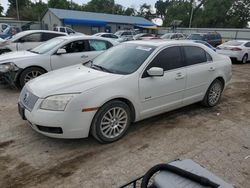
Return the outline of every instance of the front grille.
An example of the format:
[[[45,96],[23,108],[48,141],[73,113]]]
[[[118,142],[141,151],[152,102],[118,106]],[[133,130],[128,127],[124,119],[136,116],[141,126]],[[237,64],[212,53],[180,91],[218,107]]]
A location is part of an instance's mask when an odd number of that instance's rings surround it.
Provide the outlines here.
[[[34,107],[35,104],[39,98],[40,97],[38,97],[29,91],[28,90],[26,87],[24,87],[21,92],[19,99],[19,100],[24,106],[24,107],[30,111],[32,111]]]
[[[49,127],[36,125],[39,130],[43,132],[51,133],[56,134],[62,134],[63,132],[62,128],[60,127]]]

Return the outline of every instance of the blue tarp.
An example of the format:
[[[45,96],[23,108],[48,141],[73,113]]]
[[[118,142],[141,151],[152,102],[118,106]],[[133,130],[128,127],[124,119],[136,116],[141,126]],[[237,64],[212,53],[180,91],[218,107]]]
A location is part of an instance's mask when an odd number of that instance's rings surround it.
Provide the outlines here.
[[[107,25],[107,22],[100,20],[92,20],[82,19],[78,19],[64,18],[63,21],[64,24],[76,24],[83,25],[98,26],[103,26]]]

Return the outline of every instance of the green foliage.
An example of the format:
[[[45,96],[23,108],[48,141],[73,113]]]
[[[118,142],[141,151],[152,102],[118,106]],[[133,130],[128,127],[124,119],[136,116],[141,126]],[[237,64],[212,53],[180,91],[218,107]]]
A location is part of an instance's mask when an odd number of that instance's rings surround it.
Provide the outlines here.
[[[53,8],[66,9],[70,9],[70,2],[66,0],[48,0],[48,7]]]
[[[174,20],[182,20],[182,27],[188,27],[191,14],[193,11],[192,27],[211,27],[242,28],[246,27],[250,19],[250,0],[164,0],[158,0],[155,5],[157,16],[163,19],[164,23],[164,26],[170,26],[170,23]],[[192,12],[192,6],[194,2],[195,4]]]
[[[3,13],[4,9],[2,5],[0,3],[0,16],[3,16]]]

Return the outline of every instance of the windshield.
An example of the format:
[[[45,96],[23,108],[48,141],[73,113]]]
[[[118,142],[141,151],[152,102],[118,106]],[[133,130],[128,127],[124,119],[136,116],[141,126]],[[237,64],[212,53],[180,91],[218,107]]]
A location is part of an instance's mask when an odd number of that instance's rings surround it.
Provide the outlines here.
[[[173,34],[166,34],[160,37],[163,39],[170,39],[172,35]]]
[[[41,54],[43,54],[51,50],[56,47],[60,44],[66,40],[66,39],[59,38],[56,38],[52,39],[36,47],[31,50],[30,51],[34,53]]]
[[[99,56],[93,60],[91,67],[93,68],[97,68],[104,71],[119,74],[124,74],[124,75],[133,73],[134,72],[139,68],[155,49],[155,47],[151,46],[142,45],[136,44],[120,44],[120,45],[113,47]]]
[[[122,33],[122,31],[117,31],[115,34],[115,35],[120,36]]]
[[[243,42],[235,41],[229,41],[225,43],[224,44],[224,45],[233,46],[239,46],[243,44]]]

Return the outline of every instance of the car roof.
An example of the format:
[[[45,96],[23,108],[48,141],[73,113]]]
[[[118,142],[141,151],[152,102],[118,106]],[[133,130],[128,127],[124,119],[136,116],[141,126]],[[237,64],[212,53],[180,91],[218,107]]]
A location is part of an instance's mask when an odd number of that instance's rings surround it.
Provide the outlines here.
[[[158,40],[154,40],[142,41],[144,40],[136,41],[130,41],[125,43],[135,44],[142,45],[146,45],[158,47],[170,45],[179,45],[181,44],[194,45],[194,44],[198,46],[200,44],[198,43],[194,43],[193,41],[187,40],[162,40],[156,39]]]
[[[65,35],[67,34],[64,33],[55,31],[45,30],[26,30],[28,31],[23,31],[19,33],[21,35],[22,33],[22,36],[29,34],[41,32],[42,33],[57,33],[58,34],[59,33]]]
[[[94,39],[104,40],[111,41],[115,41],[113,40],[108,38],[98,37],[100,36],[96,36],[92,35],[94,36],[88,35],[69,35],[65,36],[56,37],[59,38],[69,40],[79,40]]]
[[[245,43],[250,42],[250,40],[231,40],[229,41],[233,41]],[[228,40],[227,42],[229,42]]]

